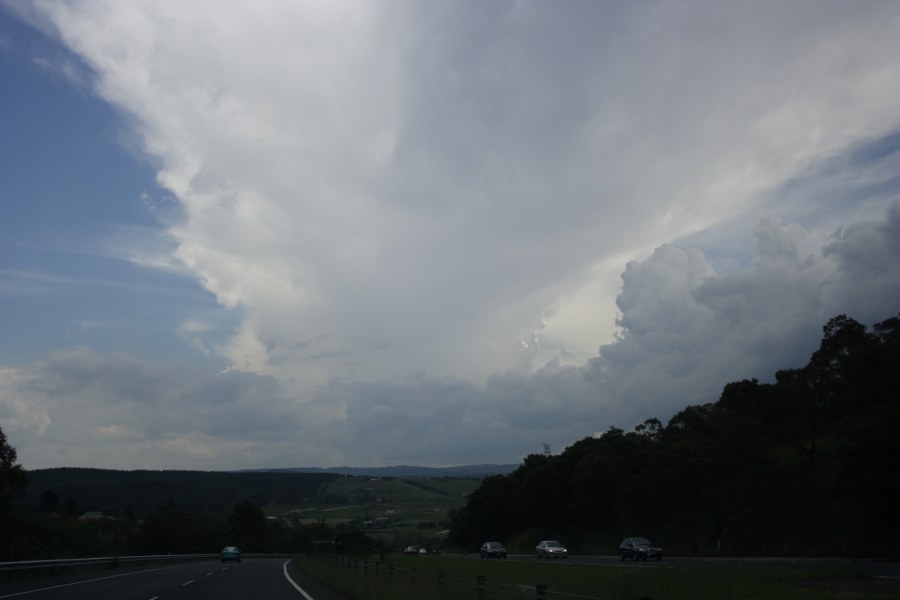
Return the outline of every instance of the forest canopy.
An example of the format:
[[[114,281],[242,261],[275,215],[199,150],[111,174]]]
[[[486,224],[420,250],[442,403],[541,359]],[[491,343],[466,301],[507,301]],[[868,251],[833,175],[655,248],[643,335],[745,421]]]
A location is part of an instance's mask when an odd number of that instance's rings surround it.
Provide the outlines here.
[[[624,536],[647,535],[676,553],[695,554],[885,555],[895,553],[900,530],[897,508],[900,503],[900,321],[896,316],[868,328],[843,314],[825,324],[821,343],[804,368],[779,370],[771,383],[747,380],[726,384],[717,402],[685,407],[665,425],[653,417],[628,432],[613,427],[599,436],[582,439],[558,455],[532,454],[511,475],[487,477],[463,509],[453,515],[450,540],[465,547],[490,539],[507,540],[529,535],[562,537],[591,549],[611,551]]]

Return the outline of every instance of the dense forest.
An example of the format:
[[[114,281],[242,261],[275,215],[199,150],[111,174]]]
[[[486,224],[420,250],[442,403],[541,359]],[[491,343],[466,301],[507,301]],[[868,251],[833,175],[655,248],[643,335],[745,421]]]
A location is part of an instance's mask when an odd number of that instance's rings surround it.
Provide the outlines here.
[[[646,535],[675,554],[715,554],[900,556],[900,319],[893,318],[875,325],[872,330],[843,315],[828,321],[821,344],[804,368],[777,371],[773,384],[747,380],[727,384],[716,403],[686,407],[665,425],[652,418],[628,432],[613,427],[602,436],[580,440],[558,455],[530,455],[511,475],[487,477],[465,507],[452,516],[451,542],[468,548],[487,539],[522,540],[522,547],[543,536],[563,537],[573,548],[613,554],[619,541],[626,536]]]
[[[312,548],[314,543],[334,540],[350,533],[343,529],[318,524],[302,525],[283,519],[267,519],[261,507],[280,504],[289,505],[316,497],[318,486],[341,476],[333,473],[285,473],[170,471],[125,471],[69,468],[25,471],[15,464],[16,454],[0,432],[0,560],[26,560],[88,556],[122,556],[126,555],[211,553],[226,545],[237,545],[249,552],[294,552]]]
[[[86,511],[101,511],[110,516],[124,516],[144,518],[173,499],[180,509],[192,512],[228,515],[237,501],[246,500],[263,507],[273,504],[288,505],[298,503],[315,496],[320,485],[341,476],[332,473],[215,472],[178,470],[162,471],[139,470],[129,471],[80,468],[60,468],[28,471],[28,489],[16,502],[22,512],[39,506],[65,516],[77,516]]]

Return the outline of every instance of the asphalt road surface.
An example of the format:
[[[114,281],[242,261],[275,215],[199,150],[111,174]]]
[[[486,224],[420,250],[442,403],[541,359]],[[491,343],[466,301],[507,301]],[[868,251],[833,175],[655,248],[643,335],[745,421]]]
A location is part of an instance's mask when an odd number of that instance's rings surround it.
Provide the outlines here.
[[[187,599],[244,600],[251,598],[270,600],[344,600],[346,599],[306,576],[286,559],[245,558],[243,564],[221,563],[210,561],[128,569],[103,570],[17,582],[0,582],[0,599],[45,600],[93,600],[109,598],[119,600],[183,600]],[[821,566],[852,563],[863,567],[871,576],[889,581],[900,590],[900,566],[897,562],[851,561],[842,559],[768,558],[666,558],[662,561],[620,562],[618,557],[572,555],[567,559],[541,560],[541,564],[586,565],[643,568],[671,568],[690,569],[744,565],[783,567],[790,565]],[[508,560],[537,561],[534,555],[511,555]],[[480,560],[479,554],[467,555],[474,560]]]
[[[285,559],[246,559],[241,563],[199,562],[124,570],[94,571],[87,573],[15,582],[0,582],[0,599],[12,598],[26,600],[95,600],[105,598],[120,600],[179,600],[205,598],[220,600],[245,600],[250,597],[271,600],[345,600],[315,581],[308,578]]]

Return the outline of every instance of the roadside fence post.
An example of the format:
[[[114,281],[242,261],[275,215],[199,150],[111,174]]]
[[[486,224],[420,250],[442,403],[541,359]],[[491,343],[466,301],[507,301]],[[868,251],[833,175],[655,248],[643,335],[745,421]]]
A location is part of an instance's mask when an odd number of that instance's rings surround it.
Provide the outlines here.
[[[485,598],[485,575],[476,575],[476,597],[480,599]]]

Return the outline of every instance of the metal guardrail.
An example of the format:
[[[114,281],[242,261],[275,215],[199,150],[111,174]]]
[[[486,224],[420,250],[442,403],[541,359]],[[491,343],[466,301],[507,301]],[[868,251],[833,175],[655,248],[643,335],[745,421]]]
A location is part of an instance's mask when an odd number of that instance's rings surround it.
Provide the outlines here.
[[[78,558],[0,562],[0,572],[9,572],[48,569],[53,568],[88,567],[94,567],[105,566],[111,568],[126,564],[154,563],[163,562],[181,562],[219,559],[219,553],[214,554],[148,555]],[[294,554],[254,554],[246,553],[242,556],[249,558],[261,558],[292,557]]]

